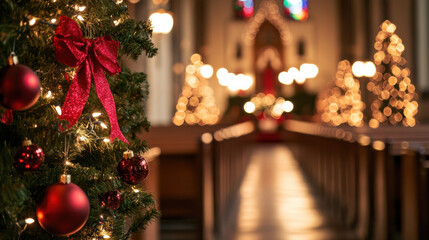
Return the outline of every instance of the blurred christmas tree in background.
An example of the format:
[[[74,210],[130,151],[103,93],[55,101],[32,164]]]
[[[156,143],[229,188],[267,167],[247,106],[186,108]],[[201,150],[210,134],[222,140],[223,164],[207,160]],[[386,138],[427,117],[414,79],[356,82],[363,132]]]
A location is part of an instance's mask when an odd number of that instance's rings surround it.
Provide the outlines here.
[[[0,126],[0,239],[61,239],[70,234],[76,239],[96,239],[107,237],[114,239],[128,239],[131,234],[145,228],[149,222],[159,217],[153,197],[142,189],[141,183],[148,173],[147,163],[140,155],[148,149],[146,143],[137,138],[136,132],[149,129],[143,106],[148,94],[148,86],[145,73],[133,73],[122,64],[121,57],[136,58],[144,52],[148,58],[154,56],[157,51],[152,44],[150,23],[133,20],[129,15],[127,5],[123,1],[105,0],[50,0],[30,1],[6,0],[0,2],[0,66],[4,66],[0,72],[0,114],[2,122]],[[38,87],[27,82],[19,83],[18,79],[37,80],[31,71],[35,72],[40,80],[41,90],[31,99],[38,102],[21,106],[18,104],[29,98],[31,88]],[[19,59],[19,65],[10,65],[9,56],[13,51]],[[62,178],[61,184],[57,182],[64,173],[71,175],[71,184],[65,174]],[[79,204],[83,205],[81,211],[72,211]],[[29,224],[37,218],[40,223]],[[62,214],[59,221],[51,221]],[[7,85],[11,78],[14,86]],[[53,206],[55,199],[61,202]],[[64,226],[73,222],[76,226]],[[134,156],[128,149],[135,151]],[[27,138],[32,140],[23,142]]]
[[[343,60],[338,63],[334,86],[328,89],[320,95],[317,104],[317,108],[318,112],[321,116],[322,121],[333,126],[338,126],[347,123],[349,126],[360,127],[364,125],[363,116],[363,111],[365,106],[361,99],[360,84],[358,80],[353,77],[351,63],[347,60]]]
[[[413,127],[416,123],[415,116],[418,111],[418,102],[417,104],[418,95],[415,91],[415,86],[411,83],[410,74],[410,69],[404,66],[406,63],[406,58],[402,57],[405,47],[400,37],[395,32],[396,26],[386,19],[380,26],[380,31],[378,32],[374,46],[377,51],[374,55],[374,61],[377,72],[370,80],[371,80],[367,85],[367,89],[373,93],[376,98],[371,104],[372,117],[369,121],[369,126],[376,129],[381,124],[397,125],[402,123],[403,126],[408,126]]]

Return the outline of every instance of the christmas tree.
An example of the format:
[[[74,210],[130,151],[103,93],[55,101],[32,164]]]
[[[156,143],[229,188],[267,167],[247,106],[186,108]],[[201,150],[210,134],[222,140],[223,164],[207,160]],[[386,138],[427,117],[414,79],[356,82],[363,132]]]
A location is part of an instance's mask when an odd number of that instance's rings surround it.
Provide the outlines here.
[[[121,57],[135,59],[143,53],[149,58],[157,53],[151,41],[151,27],[148,22],[136,21],[129,16],[127,5],[121,0],[43,0],[35,1],[6,0],[0,2],[0,66],[5,66],[0,72],[0,154],[0,239],[62,239],[71,234],[73,239],[98,239],[102,238],[127,239],[134,233],[145,228],[149,222],[159,217],[153,197],[139,184],[148,173],[147,163],[140,155],[148,149],[146,143],[136,137],[136,133],[149,127],[143,105],[148,93],[148,85],[144,73],[133,73],[122,64]],[[39,83],[34,73],[39,77],[41,86],[29,103],[26,99],[35,92],[29,91]],[[140,168],[129,176],[132,164],[141,164]],[[9,57],[12,51],[19,59],[19,65]],[[29,79],[35,83],[18,82],[22,79]],[[61,192],[66,186],[69,196]],[[133,150],[137,156],[132,155],[127,149]],[[71,211],[82,206],[78,211]],[[19,104],[27,101],[25,106]]]
[[[323,122],[327,123],[334,126],[338,126],[347,122],[348,125],[358,127],[363,126],[363,110],[365,106],[361,99],[360,85],[358,80],[353,77],[351,64],[347,59],[339,62],[337,70],[336,77],[334,84],[335,86],[322,93],[317,102],[317,108]]]
[[[369,122],[369,126],[376,129],[382,123],[393,125],[400,124],[412,127],[416,124],[415,116],[418,111],[417,94],[415,91],[415,86],[411,83],[410,74],[410,69],[402,66],[406,65],[406,60],[401,56],[405,49],[401,39],[395,32],[396,26],[386,19],[380,26],[381,29],[377,35],[374,46],[377,51],[374,55],[374,61],[377,71],[375,75],[367,85],[367,89],[375,95],[375,100],[371,103],[372,118]]]
[[[201,74],[201,70],[204,65],[199,54],[193,54],[191,57],[191,63],[186,68],[186,76],[184,85],[176,107],[176,112],[173,118],[173,124],[180,126],[186,122],[188,125],[192,125],[196,124],[201,125],[212,125],[217,123],[220,114],[219,110],[216,106],[212,88],[208,84],[207,79]]]

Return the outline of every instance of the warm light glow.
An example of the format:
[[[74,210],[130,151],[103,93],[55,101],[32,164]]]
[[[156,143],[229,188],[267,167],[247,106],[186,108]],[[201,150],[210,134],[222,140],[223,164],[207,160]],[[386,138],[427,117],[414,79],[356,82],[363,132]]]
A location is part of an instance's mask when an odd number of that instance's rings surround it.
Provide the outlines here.
[[[95,118],[101,116],[101,113],[99,112],[95,112],[91,114],[93,115],[92,116]]]
[[[80,6],[76,5],[75,8],[75,10],[82,12],[86,9],[86,6]]]
[[[220,82],[220,79],[226,78],[228,73],[228,70],[224,68],[220,68],[216,73],[216,75]],[[224,84],[223,86],[225,86]]]
[[[153,33],[167,34],[172,30],[174,23],[173,17],[172,17],[171,13],[168,12],[162,9],[161,9],[156,12],[152,13],[149,18],[152,24],[153,29]]]
[[[103,129],[107,129],[107,125],[105,123],[101,122],[100,125]]]
[[[285,101],[282,105],[282,107],[283,111],[288,113],[292,111],[294,107],[293,103],[290,101]]]
[[[82,20],[80,21],[84,21],[84,19],[81,15],[77,15],[77,19]]]
[[[104,235],[103,238],[105,239],[109,239],[111,237],[108,235]]]
[[[200,68],[200,72],[203,77],[207,79],[210,79],[208,78],[212,77],[213,73],[213,67],[211,65],[207,64],[204,65]]]
[[[319,70],[317,66],[314,64],[305,63],[300,66],[300,71],[304,76],[306,78],[313,78],[317,76]]]
[[[52,93],[53,92],[49,91],[48,92],[45,96],[45,98],[51,98],[52,97]]]
[[[212,142],[213,138],[212,134],[207,132],[203,134],[202,133],[201,140],[202,142],[206,144],[210,144]]]
[[[296,83],[301,84],[305,83],[306,79],[305,74],[302,72],[298,72],[298,73],[295,79]]]
[[[290,67],[288,71],[287,71],[289,75],[292,79],[296,79],[298,78],[300,74],[299,70],[295,67],[291,67],[291,69]]]
[[[133,192],[138,193],[139,191],[139,189],[133,189]]]
[[[366,71],[365,70],[365,66],[363,62],[361,61],[358,61],[354,62],[352,66],[352,70],[353,74],[357,77],[362,77]]]
[[[370,77],[374,76],[376,72],[376,68],[373,62],[369,61],[364,63],[365,69],[365,73],[364,75],[368,77]]]
[[[280,73],[278,77],[279,82],[283,83],[284,84],[288,85],[292,84],[294,80],[292,76],[289,74],[288,73],[288,72],[283,71],[281,72]]]
[[[51,18],[51,23],[54,23],[52,24],[56,23],[57,19],[53,18],[52,20]]]
[[[114,20],[113,22],[115,26],[119,25],[120,21],[121,22],[119,18],[118,20]]]
[[[370,77],[374,76],[376,72],[376,68],[373,62],[369,61],[365,62],[360,61],[356,61],[352,66],[352,70],[353,74],[357,77],[361,77],[363,76]]]
[[[252,102],[247,102],[243,105],[245,106],[243,107],[246,113],[252,113],[254,112],[256,108],[254,103]]]
[[[31,224],[35,222],[36,221],[32,218],[26,218],[25,221],[27,224]]]
[[[106,143],[110,142],[111,141],[107,138],[105,138],[102,140]]]
[[[62,114],[61,107],[60,106],[56,106],[55,109],[58,115],[61,115]]]
[[[29,21],[29,25],[32,26],[36,23],[36,18],[33,18]]]

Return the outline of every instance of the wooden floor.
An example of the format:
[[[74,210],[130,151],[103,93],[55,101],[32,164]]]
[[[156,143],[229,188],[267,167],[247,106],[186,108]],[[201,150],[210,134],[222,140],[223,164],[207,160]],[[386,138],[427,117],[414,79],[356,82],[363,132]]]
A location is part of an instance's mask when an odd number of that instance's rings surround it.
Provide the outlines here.
[[[221,239],[236,240],[318,240],[345,239],[353,239],[346,234],[330,229],[325,218],[320,210],[309,186],[301,171],[297,162],[293,157],[289,149],[283,145],[264,145],[255,148],[251,156],[251,160],[240,190],[229,225],[229,229]]]

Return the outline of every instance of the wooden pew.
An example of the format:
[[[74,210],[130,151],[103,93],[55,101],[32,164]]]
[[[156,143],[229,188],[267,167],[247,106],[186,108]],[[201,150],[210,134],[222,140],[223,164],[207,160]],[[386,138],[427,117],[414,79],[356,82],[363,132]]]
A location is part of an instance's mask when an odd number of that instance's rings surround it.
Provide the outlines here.
[[[429,148],[429,127],[425,126],[413,128],[387,127],[373,130],[366,128],[336,128],[290,120],[285,123],[284,129],[295,137],[292,149],[309,179],[318,191],[322,203],[334,224],[353,232],[358,239],[428,239],[429,233],[429,214],[427,205],[428,195],[428,165],[422,150]]]

